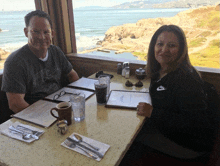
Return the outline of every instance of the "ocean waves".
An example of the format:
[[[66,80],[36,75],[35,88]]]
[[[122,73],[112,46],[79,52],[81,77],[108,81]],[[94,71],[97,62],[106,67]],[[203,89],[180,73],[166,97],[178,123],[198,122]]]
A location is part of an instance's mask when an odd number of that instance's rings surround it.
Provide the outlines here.
[[[97,47],[97,42],[103,40],[106,32],[110,27],[122,25],[128,23],[135,23],[139,20],[144,18],[169,17],[176,15],[179,12],[186,9],[109,9],[103,10],[95,9],[93,10],[74,10],[75,33],[76,37],[77,51],[79,52],[83,51]],[[19,48],[27,43],[27,39],[23,31],[24,26],[24,17],[29,11],[23,12],[19,12],[13,11],[11,12],[0,12],[0,28],[3,30],[0,33],[0,48],[4,49],[11,52]],[[16,17],[16,22],[14,21]]]
[[[2,28],[2,31],[0,33],[7,32],[10,30],[3,30]]]
[[[97,47],[97,42],[103,40],[104,38],[104,36],[94,36],[90,37],[86,36],[81,36],[79,32],[76,36],[77,50],[79,52],[80,52],[90,49]]]

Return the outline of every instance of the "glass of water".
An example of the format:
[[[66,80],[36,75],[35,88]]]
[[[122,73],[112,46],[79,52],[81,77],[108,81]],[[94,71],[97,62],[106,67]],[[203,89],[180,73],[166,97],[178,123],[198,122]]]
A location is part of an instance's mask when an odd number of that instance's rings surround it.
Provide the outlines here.
[[[73,115],[72,119],[77,122],[79,122],[85,119],[85,94],[81,92],[82,93],[76,94],[74,94],[70,95],[70,101],[72,105],[72,109],[73,113],[72,115]]]

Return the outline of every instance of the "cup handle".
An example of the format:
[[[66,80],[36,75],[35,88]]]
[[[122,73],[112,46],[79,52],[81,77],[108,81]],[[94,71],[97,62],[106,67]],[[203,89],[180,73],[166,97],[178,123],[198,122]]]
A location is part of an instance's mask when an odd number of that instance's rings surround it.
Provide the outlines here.
[[[56,108],[52,108],[50,111],[51,115],[56,118],[58,119],[60,117],[58,117],[53,114],[53,110],[57,111],[58,113],[58,109]]]

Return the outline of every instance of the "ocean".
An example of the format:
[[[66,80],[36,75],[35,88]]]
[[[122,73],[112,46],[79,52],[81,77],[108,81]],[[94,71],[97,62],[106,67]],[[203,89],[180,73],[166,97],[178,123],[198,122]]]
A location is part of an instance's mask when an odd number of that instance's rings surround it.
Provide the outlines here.
[[[74,16],[76,35],[77,51],[79,52],[97,47],[96,46],[97,41],[104,39],[105,33],[110,27],[122,25],[128,23],[135,23],[139,20],[142,19],[162,17],[172,17],[180,12],[189,9],[187,8],[161,9],[122,9],[103,8],[99,9],[74,9]],[[24,34],[23,30],[25,26],[24,20],[24,16],[31,11],[0,11],[0,29],[2,29],[2,32],[0,32],[0,48],[1,48],[7,51],[12,52],[16,50],[22,46],[27,43],[27,39]],[[117,56],[128,56],[128,52],[127,54],[117,54]],[[130,55],[129,59],[131,58],[136,59],[137,57]],[[98,55],[102,56],[104,53]]]

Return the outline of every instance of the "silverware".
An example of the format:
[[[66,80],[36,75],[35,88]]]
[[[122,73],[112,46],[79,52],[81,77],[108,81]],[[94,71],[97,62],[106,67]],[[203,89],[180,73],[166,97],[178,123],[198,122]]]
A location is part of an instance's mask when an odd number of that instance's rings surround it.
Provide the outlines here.
[[[76,148],[76,147],[80,149],[85,152],[88,156],[94,159],[97,159],[96,155],[95,157],[92,153],[90,153],[84,149],[78,146],[72,142],[68,141],[70,140],[65,140],[64,143],[65,144],[69,147],[72,148]]]
[[[27,134],[31,135],[29,136],[37,140],[40,138],[38,136],[28,133],[25,132],[17,129],[13,126],[11,126],[10,125],[9,130],[11,130],[15,131],[24,135],[29,135]]]
[[[32,132],[33,135],[39,136],[44,133],[42,132],[36,131],[25,127],[20,125],[17,125],[16,129],[29,131]]]
[[[22,139],[27,140],[32,139],[32,138],[31,134],[24,134],[21,132],[16,131],[12,129],[9,129],[11,133],[21,135],[22,137]]]
[[[104,156],[104,155],[97,151],[90,148],[86,146],[81,144],[73,139],[69,137],[66,139],[69,140],[71,142],[76,144],[76,145],[81,147],[94,153],[100,158],[103,158]]]
[[[99,150],[99,148],[91,145],[91,144],[88,143],[82,140],[84,139],[80,136],[76,134],[74,134],[73,139],[78,142],[81,143],[82,142],[86,144],[97,151]]]

